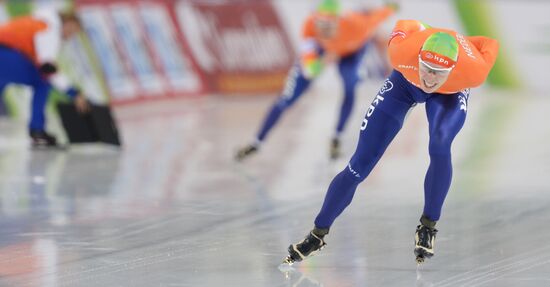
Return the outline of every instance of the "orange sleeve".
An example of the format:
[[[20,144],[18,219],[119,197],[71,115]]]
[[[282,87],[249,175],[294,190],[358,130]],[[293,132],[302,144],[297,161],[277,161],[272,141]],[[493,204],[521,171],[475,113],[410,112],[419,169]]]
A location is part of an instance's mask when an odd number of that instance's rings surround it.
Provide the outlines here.
[[[389,7],[384,7],[382,8],[376,9],[370,12],[366,13],[367,19],[366,17],[367,22],[366,25],[371,26],[377,26],[380,24],[389,17],[394,14],[394,9]]]
[[[390,46],[397,44],[412,34],[421,31],[425,30],[431,26],[425,24],[420,21],[414,20],[398,20],[392,32],[388,43]]]
[[[421,47],[424,41],[432,32],[426,31],[426,26],[419,21],[413,20],[399,20],[396,24],[390,36],[388,51],[388,56],[393,67],[399,70],[403,73],[407,71],[401,71],[400,66],[417,66],[418,62],[418,55]]]
[[[365,43],[371,39],[382,22],[393,13],[393,10],[389,8],[382,8],[368,13],[349,12],[339,18],[339,24],[338,33],[333,39],[325,39],[321,41],[323,48],[330,53],[343,57],[356,51],[362,47]]]
[[[497,40],[481,36],[477,36],[465,37],[458,34],[457,39],[462,47],[460,51],[458,63],[453,72],[457,82],[463,83],[469,87],[476,87],[480,85],[485,81],[495,62],[498,54],[499,45]]]
[[[316,37],[314,23],[314,18],[311,14],[304,22],[302,29],[302,36],[303,40],[302,47],[300,47],[300,62],[303,68],[307,66],[318,60],[318,55],[313,43],[316,42]]]
[[[33,18],[29,16],[22,17],[16,18],[0,26],[0,44],[11,48],[20,51],[35,63],[37,63],[37,58],[34,40],[35,35],[40,32],[47,29],[47,23]]]
[[[486,64],[492,67],[496,60],[498,53],[499,48],[499,44],[497,40],[482,36],[472,36],[467,38],[477,49],[480,53]]]
[[[303,25],[302,28],[302,37],[305,38],[313,38],[316,36],[315,33],[314,22],[313,17],[311,14],[306,20]]]
[[[301,44],[299,60],[302,68],[305,71],[313,71],[314,75],[316,68],[320,67],[320,58],[317,51],[317,44],[318,46],[314,22],[314,18],[311,14],[305,21],[302,28],[302,36],[303,40]]]
[[[395,12],[393,9],[388,7],[384,7],[372,11],[361,13],[352,13],[348,14],[348,18],[353,28],[350,32],[354,34],[357,39],[362,42],[367,41],[371,38],[382,23]]]

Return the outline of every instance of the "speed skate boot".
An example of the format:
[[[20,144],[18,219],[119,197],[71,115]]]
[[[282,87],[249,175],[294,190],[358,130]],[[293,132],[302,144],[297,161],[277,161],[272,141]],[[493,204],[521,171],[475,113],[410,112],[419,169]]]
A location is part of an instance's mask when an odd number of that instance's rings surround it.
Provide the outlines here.
[[[328,234],[329,229],[324,229],[314,228],[305,238],[305,239],[298,243],[290,245],[288,248],[289,255],[283,260],[283,264],[291,265],[295,262],[299,262],[307,257],[311,256],[323,248],[326,244],[323,239],[326,234]]]
[[[333,161],[334,160],[340,157],[341,153],[340,148],[340,140],[336,137],[332,139],[330,145],[330,157]]]
[[[259,149],[257,145],[253,144],[250,144],[238,150],[236,156],[235,155],[235,160],[240,162],[251,155],[255,154],[258,150]]]
[[[55,137],[49,134],[44,131],[38,131],[32,130],[34,131],[30,131],[30,135],[32,142],[33,149],[34,148],[44,148],[57,147],[57,142]]]
[[[435,227],[435,221],[430,220],[423,215],[420,220],[421,224],[417,226],[415,237],[415,247],[414,252],[416,259],[417,264],[420,264],[424,262],[426,258],[431,258],[434,254],[434,244],[436,235],[438,231]]]

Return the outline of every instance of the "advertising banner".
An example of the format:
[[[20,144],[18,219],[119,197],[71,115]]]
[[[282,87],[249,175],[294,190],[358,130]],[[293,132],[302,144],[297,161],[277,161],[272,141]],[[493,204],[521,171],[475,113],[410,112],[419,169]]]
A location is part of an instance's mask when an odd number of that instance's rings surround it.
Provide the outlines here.
[[[115,42],[115,37],[111,25],[108,23],[109,17],[108,11],[103,7],[93,6],[79,8],[79,12],[85,31],[89,38],[95,52],[100,62],[113,102],[127,99],[131,99],[135,97],[137,93],[137,86],[134,80],[131,76],[129,70],[124,64],[123,59],[117,50],[117,45]]]
[[[288,71],[293,62],[294,51],[287,34],[277,14],[270,1],[178,1],[175,7],[179,24],[211,91],[224,94],[230,93],[267,93],[278,92],[282,87]]]
[[[152,56],[147,46],[145,35],[142,30],[141,22],[136,15],[138,12],[137,7],[129,3],[116,3],[111,5],[109,10],[114,31],[116,37],[115,41],[123,56],[128,64],[135,79],[140,92],[148,96],[155,96],[162,95],[164,91],[163,86],[163,81],[162,76],[153,63]]]
[[[190,61],[184,50],[176,29],[174,20],[170,12],[174,1],[141,1],[121,0],[113,1],[91,0],[77,1],[77,9],[94,50],[100,62],[114,104],[124,103],[186,95],[195,95],[203,92],[203,85],[199,74]]]
[[[161,71],[166,78],[167,83],[174,93],[178,93],[188,91],[196,91],[201,89],[201,81],[197,73],[193,70],[191,61],[185,55],[183,41],[178,40],[181,36],[176,28],[174,18],[172,13],[173,9],[167,9],[168,5],[159,5],[148,2],[144,2],[139,5],[139,15],[143,21],[144,29],[148,36],[146,40],[151,49]]]

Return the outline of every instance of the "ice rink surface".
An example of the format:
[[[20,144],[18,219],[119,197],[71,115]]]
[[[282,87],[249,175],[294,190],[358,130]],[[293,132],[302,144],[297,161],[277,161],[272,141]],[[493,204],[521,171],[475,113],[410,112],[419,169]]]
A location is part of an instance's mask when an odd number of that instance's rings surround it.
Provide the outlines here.
[[[326,239],[328,246],[317,255],[283,272],[278,269],[289,244],[300,241],[312,227],[329,182],[346,164],[355,146],[362,118],[380,83],[361,85],[354,111],[345,133],[342,159],[332,162],[328,158],[328,148],[340,98],[339,87],[329,88],[317,85],[286,113],[258,155],[238,165],[232,160],[235,149],[251,140],[273,98],[266,96],[211,97],[154,102],[149,105],[117,108],[116,112],[125,146],[120,150],[104,145],[80,145],[65,151],[31,151],[23,122],[0,120],[0,286],[400,286],[523,286],[550,286],[550,127],[547,116],[550,109],[550,99],[545,93],[501,91],[478,89],[472,91],[466,124],[453,145],[454,179],[438,228],[435,256],[417,269],[413,253],[413,236],[422,208],[424,175],[428,164],[426,119],[423,104],[414,108],[401,131],[369,178],[359,186],[352,204],[336,221]]]

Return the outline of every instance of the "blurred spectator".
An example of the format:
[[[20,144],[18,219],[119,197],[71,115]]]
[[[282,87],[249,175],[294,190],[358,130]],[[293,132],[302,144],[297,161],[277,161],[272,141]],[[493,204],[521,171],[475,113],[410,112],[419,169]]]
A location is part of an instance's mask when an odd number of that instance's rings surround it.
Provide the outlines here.
[[[360,79],[359,71],[364,56],[379,25],[394,12],[396,6],[392,5],[366,12],[351,12],[342,13],[340,3],[336,0],[323,0],[314,12],[306,20],[303,26],[303,42],[301,48],[300,60],[290,71],[285,88],[280,97],[271,108],[253,142],[239,150],[235,158],[239,161],[257,152],[271,129],[273,128],[285,110],[291,106],[308,88],[310,84],[321,72],[325,66],[331,63],[337,63],[339,72],[343,80],[344,96],[336,129],[331,141],[330,152],[331,158],[337,158],[340,154],[340,136],[351,113],[354,102],[355,88]]]
[[[87,101],[79,89],[70,83],[67,77],[59,72],[56,61],[62,42],[77,34],[81,29],[81,25],[77,15],[70,13],[61,13],[51,10],[38,10],[32,15],[15,18],[0,26],[0,73],[0,96],[8,84],[20,84],[29,86],[33,88],[32,108],[29,127],[29,133],[32,140],[32,145],[36,147],[57,145],[55,137],[47,133],[45,129],[45,109],[48,97],[53,87],[54,88],[68,95],[75,102],[77,109],[81,112],[86,112],[89,108]]]

